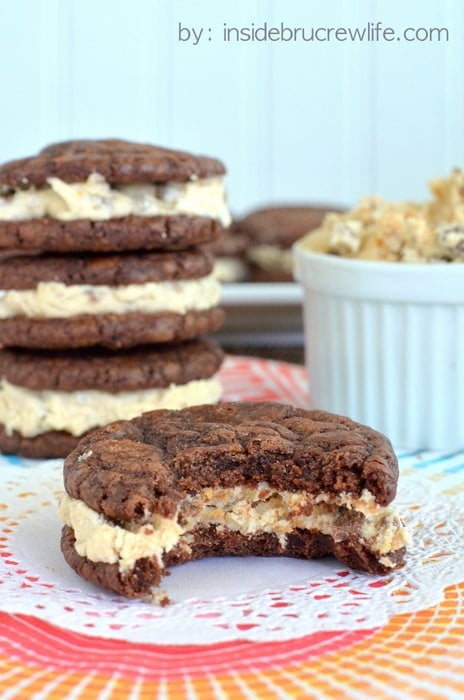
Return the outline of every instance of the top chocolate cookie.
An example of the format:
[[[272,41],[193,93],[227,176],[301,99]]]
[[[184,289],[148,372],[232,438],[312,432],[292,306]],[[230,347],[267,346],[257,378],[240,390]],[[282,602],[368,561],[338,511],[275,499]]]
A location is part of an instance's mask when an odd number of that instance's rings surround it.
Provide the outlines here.
[[[304,491],[314,495],[322,493],[359,497],[366,488],[378,504],[387,505],[395,497],[398,473],[397,461],[389,440],[374,430],[345,418],[322,411],[310,411],[276,403],[237,402],[192,407],[178,411],[163,410],[150,412],[130,421],[120,421],[94,432],[82,441],[65,461],[64,476],[66,492],[73,498],[82,500],[91,508],[115,520],[141,522],[146,513],[159,512],[165,517],[172,517],[180,499],[201,489],[212,487],[233,487],[239,484],[254,485],[264,481],[277,490]]]
[[[100,140],[83,140],[67,141],[51,145],[43,149],[38,155],[8,162],[0,166],[0,188],[4,191],[15,189],[26,189],[32,186],[45,186],[49,177],[56,177],[67,183],[75,183],[85,181],[92,173],[99,173],[109,184],[124,184],[140,182],[154,182],[161,183],[171,181],[181,182],[224,175],[226,169],[219,160],[204,156],[200,156],[147,144],[140,144],[118,139],[104,139]]]
[[[339,210],[321,206],[281,206],[279,207],[271,207],[257,210],[249,214],[235,224],[238,231],[247,237],[250,245],[262,244],[271,245],[278,245],[285,248],[289,247],[297,240],[305,234],[318,227],[329,212]]]

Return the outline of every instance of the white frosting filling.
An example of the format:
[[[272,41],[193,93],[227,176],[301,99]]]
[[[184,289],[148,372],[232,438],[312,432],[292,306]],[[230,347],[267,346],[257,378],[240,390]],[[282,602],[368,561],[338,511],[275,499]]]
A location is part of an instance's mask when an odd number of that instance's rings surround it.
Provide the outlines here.
[[[225,283],[229,283],[242,281],[247,277],[248,271],[247,267],[244,261],[237,257],[217,257],[214,264],[213,274],[214,278]]]
[[[201,278],[189,280],[153,282],[112,287],[104,285],[66,285],[60,282],[42,282],[33,290],[6,290],[0,293],[0,319],[18,316],[24,316],[32,318],[64,318],[84,314],[122,314],[134,312],[149,313],[164,312],[185,313],[190,310],[205,310],[218,305],[220,294],[220,284],[211,274]]]
[[[183,385],[172,384],[168,387],[113,393],[94,390],[82,390],[69,392],[53,390],[33,390],[11,384],[6,380],[0,381],[0,420],[9,436],[15,430],[25,437],[29,438],[53,430],[63,430],[75,436],[80,436],[89,429],[105,425],[115,420],[130,419],[150,410],[161,409],[179,409],[193,405],[216,403],[220,399],[222,391],[221,385],[217,377],[207,379],[193,380]]]
[[[120,570],[131,569],[141,557],[156,557],[162,567],[162,555],[178,545],[188,548],[191,541],[191,532],[200,525],[236,530],[245,536],[261,532],[274,533],[285,547],[286,536],[296,528],[315,530],[340,540],[341,536],[335,525],[342,509],[362,514],[366,517],[361,529],[360,537],[377,555],[385,558],[386,566],[395,566],[385,555],[401,549],[409,541],[406,529],[393,508],[376,505],[372,494],[365,490],[359,500],[344,496],[334,500],[330,495],[321,494],[315,499],[302,492],[277,492],[263,481],[257,487],[237,486],[233,488],[208,488],[184,500],[173,520],[153,515],[148,523],[128,529],[112,523],[80,501],[65,494],[60,498],[59,515],[62,521],[73,528],[76,540],[75,547],[78,554],[95,562],[118,563]]]
[[[78,219],[105,220],[133,215],[141,216],[178,215],[204,216],[218,219],[224,226],[228,226],[231,220],[222,178],[197,179],[186,182],[169,182],[161,184],[142,183],[112,186],[98,173],[92,173],[85,182],[69,184],[58,178],[52,177],[48,179],[48,187],[17,190],[13,194],[0,197],[0,220],[29,220],[47,216],[64,221],[70,221]]]
[[[78,554],[87,558],[92,561],[119,565],[120,571],[131,569],[139,558],[154,557],[160,558],[164,552],[169,552],[178,542],[183,532],[183,528],[173,520],[159,516],[154,516],[151,525],[143,525],[143,536],[136,532],[131,532],[119,526],[115,526],[87,506],[81,501],[70,498],[65,494],[60,500],[58,513],[61,520],[72,527],[76,538],[75,547]]]
[[[247,256],[250,261],[264,270],[271,272],[282,272],[291,274],[293,264],[292,249],[285,249],[272,245],[263,244],[249,247],[247,251]]]

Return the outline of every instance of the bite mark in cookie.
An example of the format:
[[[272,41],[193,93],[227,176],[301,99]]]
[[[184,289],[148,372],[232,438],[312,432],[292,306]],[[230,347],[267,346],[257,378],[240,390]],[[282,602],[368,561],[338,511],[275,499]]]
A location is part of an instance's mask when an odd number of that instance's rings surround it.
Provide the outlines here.
[[[396,491],[397,463],[389,441],[377,432],[346,419],[319,411],[308,411],[278,404],[239,403],[195,407],[176,412],[155,411],[129,422],[112,424],[83,440],[65,462],[65,493],[59,506],[64,526],[62,546],[66,559],[81,575],[126,596],[148,596],[171,564],[220,553],[282,555],[307,557],[335,553],[344,563],[374,573],[385,573],[401,565],[407,537],[403,524],[390,505]]]

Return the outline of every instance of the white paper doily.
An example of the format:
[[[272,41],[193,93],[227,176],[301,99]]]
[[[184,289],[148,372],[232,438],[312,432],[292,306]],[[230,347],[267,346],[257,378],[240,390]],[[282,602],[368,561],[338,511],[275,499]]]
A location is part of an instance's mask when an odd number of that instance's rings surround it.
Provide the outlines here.
[[[464,454],[444,472],[439,457],[418,456],[403,459],[397,506],[413,536],[404,568],[387,577],[374,577],[346,569],[333,558],[311,561],[272,558],[218,558],[191,563],[172,569],[172,574],[162,582],[174,603],[164,608],[115,596],[80,579],[66,564],[59,549],[60,524],[56,515],[56,496],[62,489],[62,461],[49,461],[31,466],[18,460],[21,466],[1,465],[3,486],[0,504],[0,561],[1,609],[5,612],[29,614],[59,626],[89,635],[140,642],[171,644],[203,644],[240,639],[259,641],[279,641],[323,631],[369,629],[383,625],[394,615],[423,609],[440,602],[445,586],[460,582],[464,577],[464,549],[461,544],[464,527],[464,494],[459,491],[456,480]]]

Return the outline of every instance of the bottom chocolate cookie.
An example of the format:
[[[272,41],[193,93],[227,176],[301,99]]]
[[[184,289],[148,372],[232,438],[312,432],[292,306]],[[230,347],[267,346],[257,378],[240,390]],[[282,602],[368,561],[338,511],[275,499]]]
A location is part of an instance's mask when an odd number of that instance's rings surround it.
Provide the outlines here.
[[[76,447],[82,436],[74,436],[64,431],[48,431],[34,437],[25,437],[17,431],[7,432],[4,425],[0,424],[0,451],[4,454],[15,454],[32,459],[41,459],[65,457]]]
[[[392,568],[380,565],[370,549],[354,538],[350,541],[336,542],[334,538],[316,531],[298,530],[288,536],[286,544],[282,545],[277,535],[263,532],[250,536],[246,536],[235,530],[218,531],[216,527],[200,527],[193,531],[188,549],[179,546],[164,556],[162,565],[156,558],[142,558],[137,560],[133,568],[124,571],[115,563],[95,562],[78,554],[76,548],[76,541],[73,529],[64,525],[61,538],[61,549],[68,564],[83,578],[121,595],[134,598],[150,596],[153,592],[157,598],[156,590],[170,567],[190,561],[217,556],[261,556],[265,557],[282,556],[305,559],[314,559],[333,554],[344,564],[350,568],[367,570],[377,574],[387,574]],[[395,563],[400,564],[404,556],[405,548],[396,551],[394,557]],[[170,602],[166,595],[164,602]]]
[[[270,283],[268,282],[280,283],[294,282],[293,274],[291,272],[283,270],[282,271],[268,270],[253,264],[249,264],[249,274],[251,282]]]
[[[169,566],[200,558],[221,555],[280,555],[311,559],[332,553],[345,565],[375,574],[387,574],[402,565],[408,536],[400,517],[390,505],[395,495],[398,473],[397,462],[389,441],[378,432],[350,420],[321,411],[308,411],[280,404],[251,402],[196,406],[177,411],[153,411],[131,421],[114,423],[85,437],[65,461],[64,469],[65,492],[60,501],[60,517],[63,523],[62,549],[67,562],[80,576],[127,597],[156,596],[159,583]]]

